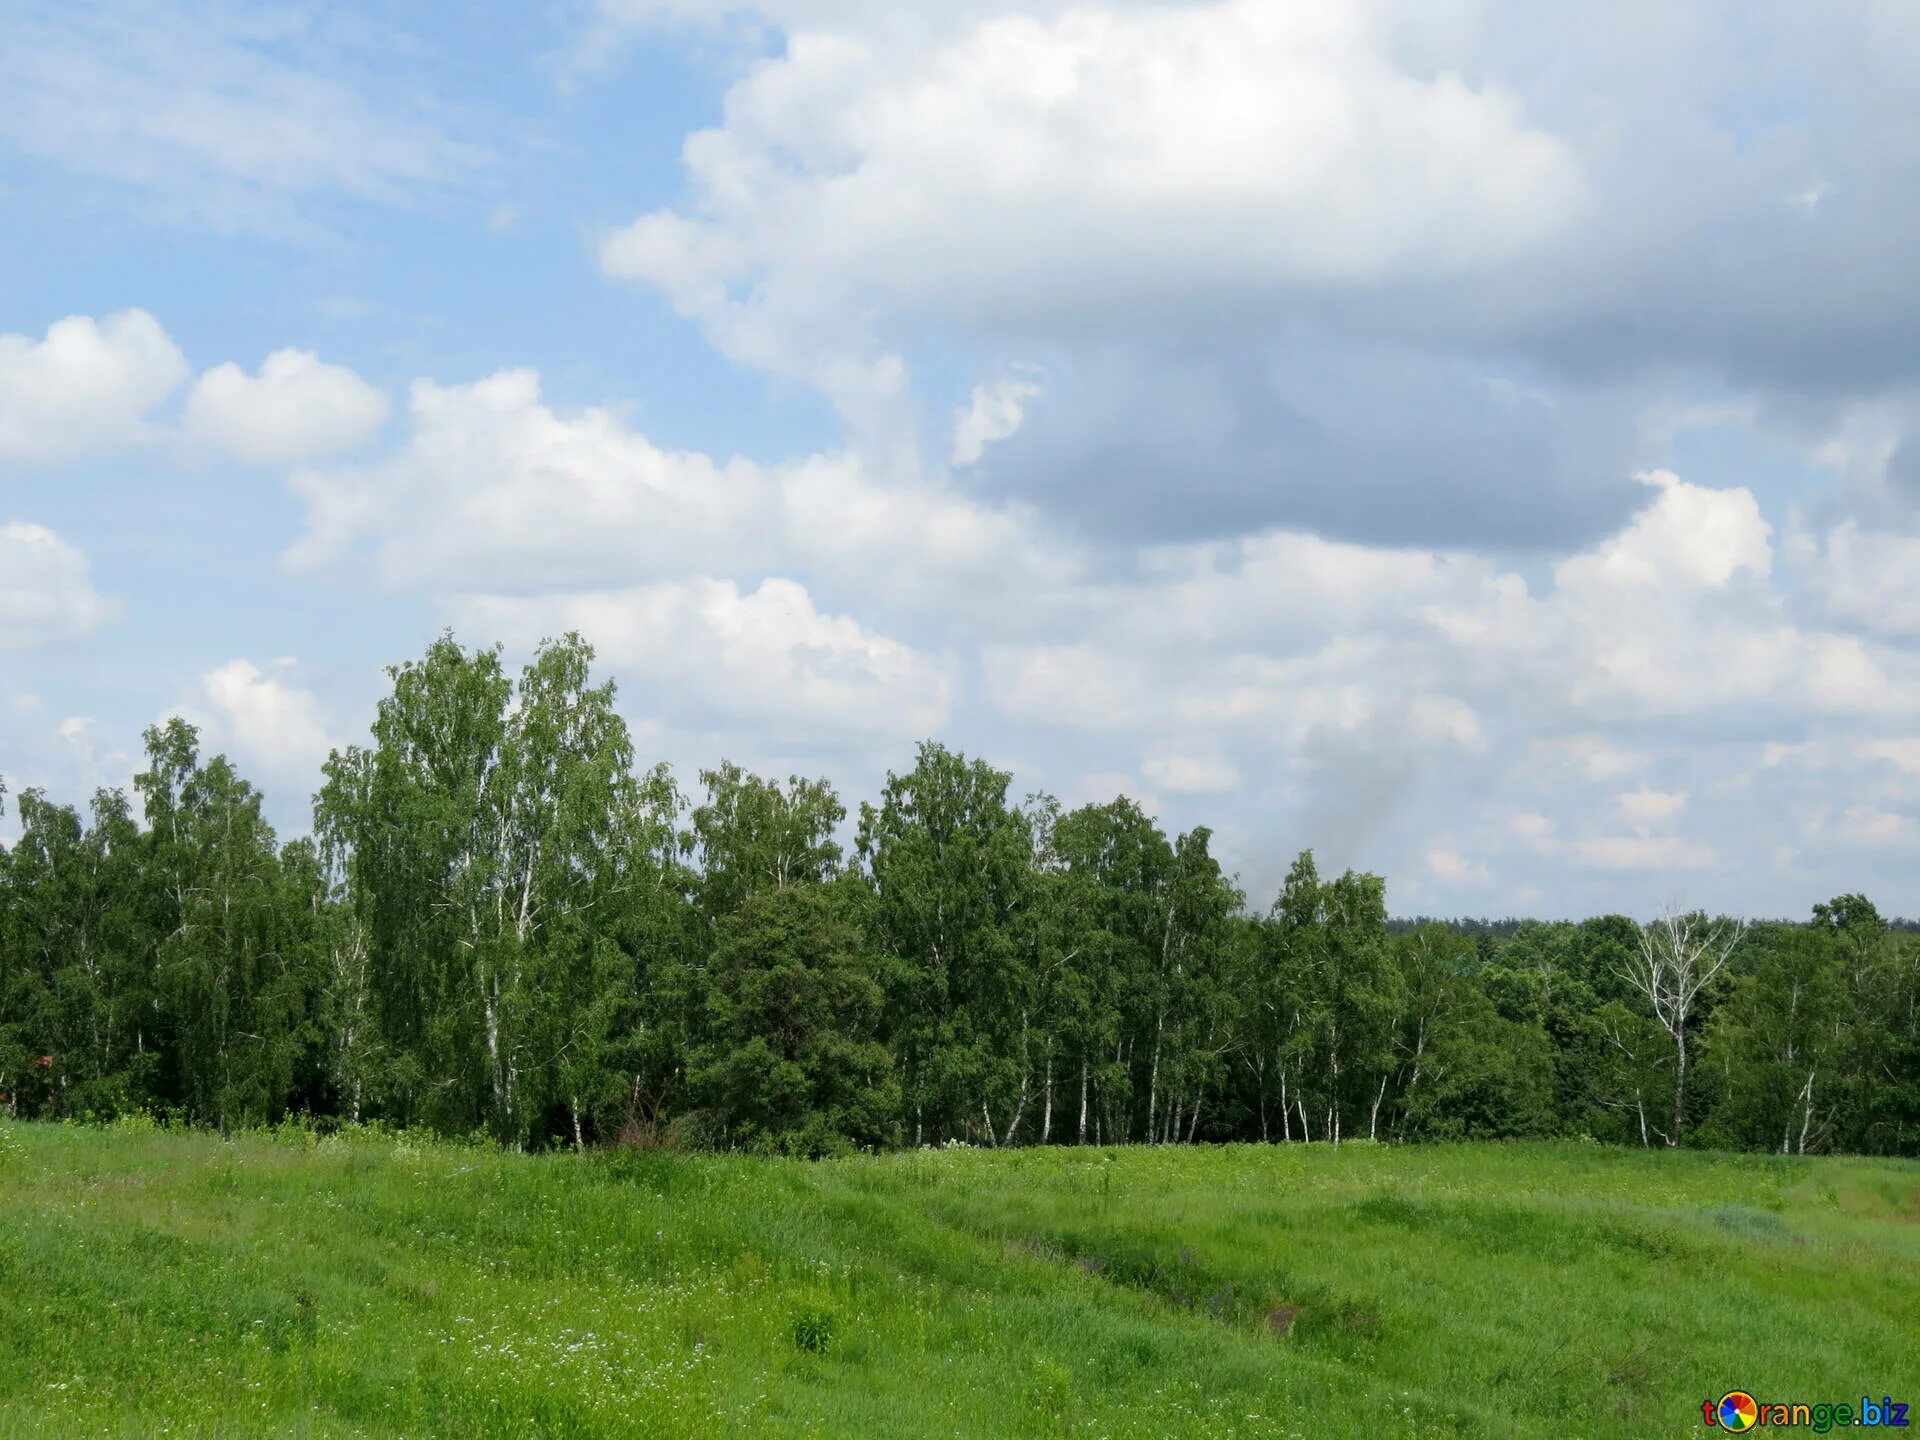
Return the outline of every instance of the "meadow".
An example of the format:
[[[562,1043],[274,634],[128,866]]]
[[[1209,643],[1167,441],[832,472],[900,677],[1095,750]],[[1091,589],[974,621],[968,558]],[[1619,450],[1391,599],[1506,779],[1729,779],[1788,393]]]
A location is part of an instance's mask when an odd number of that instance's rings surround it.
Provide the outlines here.
[[[129,1122],[100,1127],[0,1123],[0,1436],[1386,1436],[1639,1436],[1701,1433],[1700,1403],[1734,1387],[1784,1399],[1920,1398],[1920,1162],[1620,1150],[1590,1145],[1270,1146],[919,1151],[816,1162],[626,1152],[526,1155],[374,1131],[217,1136]]]

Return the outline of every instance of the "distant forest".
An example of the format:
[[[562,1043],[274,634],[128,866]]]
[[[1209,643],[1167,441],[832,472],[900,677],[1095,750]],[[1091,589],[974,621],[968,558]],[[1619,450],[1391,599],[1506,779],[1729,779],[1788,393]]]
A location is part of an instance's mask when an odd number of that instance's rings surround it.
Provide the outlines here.
[[[1302,852],[1277,896],[1244,896],[1214,858],[1207,828],[1169,837],[1129,799],[1065,810],[1047,795],[1013,799],[1009,774],[930,742],[855,816],[847,854],[844,803],[822,780],[764,778],[721,763],[688,798],[664,767],[643,768],[586,644],[568,635],[512,676],[495,649],[468,650],[446,637],[392,675],[368,741],[329,758],[309,837],[279,844],[253,787],[178,718],[149,731],[135,796],[102,790],[84,814],[30,789],[15,797],[21,838],[0,856],[0,1109],[16,1117],[104,1118],[132,1110],[224,1130],[300,1117],[485,1134],[510,1147],[670,1144],[824,1154],[855,1147],[1583,1137],[1610,1144],[1920,1154],[1920,937],[1888,925],[1864,896],[1840,895],[1800,923],[1604,916],[1578,923],[1390,921],[1380,876],[1322,876]]]

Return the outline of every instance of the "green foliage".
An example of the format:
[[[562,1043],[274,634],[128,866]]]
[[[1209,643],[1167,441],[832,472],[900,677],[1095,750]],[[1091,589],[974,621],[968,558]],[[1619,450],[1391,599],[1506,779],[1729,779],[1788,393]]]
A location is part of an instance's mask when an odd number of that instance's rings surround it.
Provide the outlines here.
[[[366,742],[330,756],[310,838],[278,842],[252,786],[178,718],[151,729],[135,795],[102,790],[83,813],[29,789],[17,797],[18,841],[0,852],[0,1114],[82,1120],[145,1112],[227,1130],[303,1116],[489,1136],[507,1148],[716,1146],[814,1156],[896,1144],[1013,1147],[1250,1140],[1286,1143],[1576,1136],[1623,1144],[1920,1154],[1920,943],[1855,893],[1816,906],[1809,923],[1754,926],[1674,1009],[1643,975],[1675,937],[1616,914],[1577,923],[1389,924],[1383,879],[1354,871],[1325,876],[1305,851],[1262,911],[1221,868],[1205,826],[1171,834],[1126,796],[1067,810],[1045,794],[1014,803],[1009,773],[928,741],[847,829],[847,807],[824,779],[759,777],[723,760],[690,808],[665,767],[644,768],[587,644],[574,634],[544,643],[515,675],[496,649],[469,650],[445,635],[391,674]],[[1703,917],[1679,917],[1699,934],[1731,935]]]
[[[727,1139],[744,1147],[816,1155],[891,1141],[900,1100],[889,1054],[876,1038],[885,999],[860,930],[828,888],[768,889],[725,920],[712,956],[704,1022],[689,1052],[696,1098],[722,1117]]]
[[[832,1349],[839,1333],[841,1323],[838,1314],[831,1308],[816,1304],[802,1307],[794,1314],[790,1328],[792,1343],[796,1349],[806,1354],[823,1355]]]

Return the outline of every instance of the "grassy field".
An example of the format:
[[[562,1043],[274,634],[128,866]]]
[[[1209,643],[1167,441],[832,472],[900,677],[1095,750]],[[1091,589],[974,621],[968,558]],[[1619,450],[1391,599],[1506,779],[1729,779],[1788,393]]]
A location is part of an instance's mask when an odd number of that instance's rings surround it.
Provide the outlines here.
[[[819,1436],[1640,1436],[1702,1433],[1699,1402],[1734,1387],[1784,1399],[1920,1398],[1920,1164],[1604,1150],[1587,1146],[1206,1148],[913,1153],[818,1164],[640,1155],[526,1157],[379,1135],[218,1138],[146,1129],[0,1125],[0,1435]]]

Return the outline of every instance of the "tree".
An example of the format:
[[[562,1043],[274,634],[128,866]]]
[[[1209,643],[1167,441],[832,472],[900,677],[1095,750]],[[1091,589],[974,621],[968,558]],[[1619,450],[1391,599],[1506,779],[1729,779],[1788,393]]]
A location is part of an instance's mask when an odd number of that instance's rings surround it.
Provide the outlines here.
[[[157,990],[173,1027],[181,1096],[196,1119],[220,1127],[278,1119],[293,1095],[308,1039],[312,986],[301,927],[307,913],[300,897],[291,894],[272,831],[261,814],[261,796],[220,756],[200,765],[195,728],[177,717],[146,732],[148,768],[134,780],[150,822],[152,865],[163,892],[170,922],[154,956]]]
[[[1016,1103],[1018,1004],[1014,997],[1022,984],[1013,919],[1027,901],[1032,845],[1024,817],[1006,803],[1010,775],[926,741],[906,775],[889,775],[880,806],[862,805],[857,847],[875,891],[876,938],[900,960],[889,1006],[903,1093],[915,1141],[974,1135],[997,1144]]]
[[[692,838],[699,871],[697,890],[700,909],[710,924],[737,910],[750,897],[767,889],[828,882],[840,872],[841,850],[833,835],[846,813],[828,781],[790,777],[784,789],[776,782],[750,774],[729,761],[700,773],[708,798],[692,812]]]
[[[1665,1140],[1670,1147],[1680,1145],[1684,1128],[1689,1052],[1689,1027],[1702,992],[1718,977],[1744,932],[1744,923],[1730,920],[1710,921],[1699,912],[1681,913],[1671,905],[1641,930],[1638,948],[1621,974],[1646,1003],[1657,1023],[1672,1042],[1674,1066],[1672,1123]]]
[[[588,1125],[601,1135],[657,1124],[683,1078],[688,957],[699,952],[705,937],[696,937],[691,878],[686,868],[678,821],[683,805],[669,771],[660,764],[621,789],[617,836],[601,858],[600,890],[591,910],[575,912],[580,919],[591,916],[568,1004],[575,1021],[559,1061],[558,1087],[567,1098],[573,1143],[583,1146]]]
[[[1154,895],[1158,935],[1146,981],[1154,1022],[1147,1090],[1146,1138],[1151,1142],[1195,1138],[1203,1099],[1221,1084],[1224,1057],[1234,1048],[1221,983],[1231,917],[1240,909],[1243,899],[1210,852],[1211,831],[1198,827],[1176,839],[1166,876]]]
[[[630,740],[613,704],[613,686],[588,684],[592,650],[575,634],[542,645],[515,687],[492,649],[467,653],[448,636],[433,643],[423,660],[392,669],[393,691],[378,706],[372,746],[332,756],[315,818],[340,866],[361,935],[348,931],[349,971],[357,944],[366,944],[384,1088],[404,1120],[417,1118],[456,1129],[484,1123],[501,1141],[522,1145],[535,1136],[550,1102],[566,1103],[577,1135],[583,1106],[577,1069],[563,1098],[559,1067],[583,1037],[576,1021],[597,971],[597,937],[612,921],[625,826],[636,809]]]
[[[254,788],[179,719],[152,728],[137,795],[102,789],[85,808],[18,794],[16,843],[0,846],[0,1105],[9,1116],[102,1117],[140,1106],[227,1128],[299,1111],[488,1133],[507,1146],[648,1143],[698,1113],[727,1144],[817,1153],[850,1145],[959,1138],[991,1144],[1573,1135],[1640,1144],[1714,1143],[1787,1151],[1920,1152],[1920,936],[1852,893],[1816,906],[1808,923],[1743,926],[1670,911],[1646,927],[1617,914],[1581,921],[1388,921],[1384,881],[1353,870],[1328,879],[1302,851],[1268,913],[1250,916],[1204,825],[1172,836],[1125,796],[1067,811],[1045,794],[1011,804],[1009,774],[929,741],[859,816],[853,864],[840,851],[845,808],[825,780],[761,778],[727,761],[707,772],[691,813],[665,766],[639,767],[610,682],[594,682],[591,649],[572,634],[541,645],[518,671],[445,635],[392,672],[367,742],[329,757],[310,838],[278,843]]]
[[[691,1054],[695,1093],[714,1113],[729,1143],[809,1155],[890,1142],[896,1134],[899,1097],[890,1055],[877,1038],[885,998],[859,929],[848,917],[848,903],[831,885],[771,887],[722,920],[712,962],[714,983],[707,995],[702,1033]]]
[[[154,923],[141,837],[121,791],[97,792],[88,825],[73,808],[53,804],[36,788],[20,795],[21,836],[11,852],[0,853],[0,873],[8,899],[0,903],[0,1087],[12,1112],[107,1116],[148,1099],[166,1063],[162,1044],[164,1028],[152,1013],[152,951]]]
[[[1246,999],[1253,1012],[1248,1024],[1249,1050],[1258,1081],[1258,1102],[1263,1138],[1269,1137],[1268,1098],[1276,1098],[1282,1139],[1293,1140],[1293,1115],[1297,1110],[1300,1141],[1311,1137],[1306,1105],[1306,1070],[1315,1041],[1312,977],[1323,967],[1325,944],[1324,894],[1311,851],[1302,851],[1296,858],[1261,929],[1257,953],[1259,964]]]
[[[1272,914],[1296,1013],[1287,1041],[1300,1078],[1292,1096],[1305,1139],[1311,1132],[1310,1115],[1318,1120],[1322,1138],[1336,1144],[1348,1131],[1347,1116],[1367,1107],[1369,1133],[1377,1132],[1377,1118],[1395,1062],[1395,1039],[1402,1000],[1402,981],[1386,926],[1384,881],[1380,877],[1348,871],[1331,882],[1320,882],[1310,852],[1303,852],[1291,871]]]
[[[1150,921],[1143,908],[1155,866],[1164,857],[1164,838],[1134,803],[1119,798],[1109,804],[1084,806],[1062,816],[1042,807],[1036,836],[1037,870],[1035,913],[1052,961],[1052,993],[1060,1064],[1074,1087],[1074,1135],[1079,1144],[1106,1137],[1122,1138],[1109,1116],[1126,1113],[1132,1103],[1129,1077],[1122,1062],[1127,998],[1134,985]]]
[[[1833,1133],[1833,1073],[1846,1032],[1845,978],[1832,935],[1820,928],[1772,927],[1756,947],[1761,953],[1754,971],[1737,977],[1731,996],[1716,1010],[1708,1043],[1725,1083],[1715,1119],[1723,1138],[1738,1144],[1771,1146],[1786,1154],[1822,1149]]]

